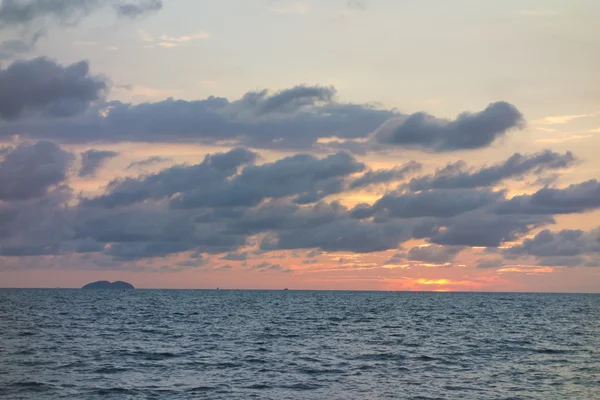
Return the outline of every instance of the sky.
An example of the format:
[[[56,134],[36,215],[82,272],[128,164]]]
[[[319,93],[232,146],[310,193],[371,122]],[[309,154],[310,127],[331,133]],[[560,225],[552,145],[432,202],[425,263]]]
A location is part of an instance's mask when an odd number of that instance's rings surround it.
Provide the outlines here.
[[[600,2],[593,0],[508,0],[494,3],[474,0],[338,0],[316,1],[274,0],[0,0],[0,287],[78,287],[95,280],[125,280],[140,288],[187,288],[573,292],[600,292],[600,74]]]

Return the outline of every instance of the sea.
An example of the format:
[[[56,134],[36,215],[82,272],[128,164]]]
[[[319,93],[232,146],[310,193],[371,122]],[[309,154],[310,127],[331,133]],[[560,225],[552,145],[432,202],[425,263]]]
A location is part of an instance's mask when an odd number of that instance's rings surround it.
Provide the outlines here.
[[[600,399],[600,295],[564,294],[290,291],[194,290],[97,290],[1,289],[0,294],[0,399],[422,399]]]

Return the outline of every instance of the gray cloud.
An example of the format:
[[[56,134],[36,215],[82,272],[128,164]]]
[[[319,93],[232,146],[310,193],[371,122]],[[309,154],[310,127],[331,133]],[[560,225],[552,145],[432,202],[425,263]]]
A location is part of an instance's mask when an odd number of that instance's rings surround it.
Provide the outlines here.
[[[64,151],[53,142],[41,141],[34,144],[22,144],[5,154],[0,164],[0,200],[25,200],[44,196],[52,186],[57,185],[65,180],[67,171],[73,159],[72,154]]]
[[[555,232],[546,229],[540,232],[530,239],[525,239],[521,245],[514,246],[504,251],[512,255],[528,255],[545,258],[568,257],[572,257],[584,255],[590,253],[600,253],[600,229],[588,232],[580,230],[563,230]]]
[[[113,158],[118,156],[120,153],[112,151],[89,149],[91,150],[86,151],[81,154],[81,158],[82,164],[79,173],[79,177],[84,177],[94,175],[98,168],[100,168],[108,159]]]
[[[585,182],[574,184],[562,189],[554,188],[543,188],[530,195],[523,195],[514,197],[498,205],[495,211],[500,214],[562,214],[579,213],[595,209],[600,208],[600,182],[595,179],[592,179]]]
[[[482,259],[478,260],[476,264],[476,268],[481,269],[495,269],[500,268],[504,266],[504,260],[501,258],[497,258],[495,259]]]
[[[535,229],[554,222],[552,214],[520,212],[498,213],[498,209],[511,202],[504,192],[495,192],[488,189],[436,189],[419,192],[395,192],[386,194],[373,204],[349,209],[338,202],[323,200],[327,194],[344,192],[354,180],[354,174],[364,171],[365,166],[345,152],[318,158],[303,153],[255,166],[256,154],[242,148],[208,155],[200,164],[173,166],[154,174],[110,182],[104,195],[82,200],[74,206],[70,190],[62,185],[73,156],[53,143],[41,142],[32,145],[22,145],[6,151],[0,165],[0,254],[7,256],[50,254],[95,253],[123,262],[184,252],[217,254],[224,253],[223,259],[244,261],[244,247],[258,244],[260,251],[308,249],[365,253],[399,248],[402,243],[415,238],[428,240],[433,246],[411,249],[404,257],[410,260],[441,264],[451,261],[464,245],[493,247],[518,240]],[[523,256],[537,257],[539,263],[575,263],[575,256],[584,259],[580,265],[592,265],[597,259],[590,255],[599,243],[583,232],[566,231],[558,234],[545,233],[523,242],[522,248],[498,249],[496,253],[515,258]],[[560,190],[560,196],[576,202],[594,195],[587,182]]]
[[[305,154],[297,154],[274,162],[256,166],[247,165],[255,159],[255,154],[243,149],[237,149],[229,152],[210,156],[201,164],[189,166],[175,166],[149,176],[138,179],[129,178],[111,183],[107,194],[93,199],[85,200],[83,204],[107,207],[130,204],[148,199],[166,198],[177,194],[171,201],[172,208],[181,208],[253,206],[268,198],[280,198],[294,195],[298,203],[310,203],[342,190],[345,176],[364,170],[364,165],[345,153],[338,153],[321,159]],[[245,166],[239,174],[234,176],[238,167]]]
[[[355,210],[355,216],[362,218],[375,215],[382,219],[389,218],[443,217],[451,217],[495,203],[504,198],[504,193],[487,190],[461,189],[450,190],[440,189],[415,193],[387,194],[375,202],[372,207],[359,206]]]
[[[386,223],[374,223],[367,221],[361,221],[353,219],[340,219],[314,227],[303,229],[277,231],[265,237],[260,244],[261,250],[276,250],[310,248],[319,248],[325,251],[350,251],[360,253],[367,253],[397,248],[400,243],[411,238],[410,224]]]
[[[113,4],[119,16],[134,18],[146,13],[158,11],[162,6],[162,0],[139,0],[135,2],[128,2],[124,3],[119,0],[4,0],[0,6],[0,27],[16,27],[34,24],[38,26],[42,25],[42,21],[49,21],[67,25],[74,25],[94,11]]]
[[[71,239],[71,222],[65,204],[73,195],[67,187],[62,186],[46,192],[39,197],[27,196],[27,199],[16,201],[0,201],[0,256],[31,256],[59,254],[67,241]],[[3,182],[0,186],[4,191]],[[33,161],[29,160],[28,165]],[[42,193],[35,193],[36,196]]]
[[[0,43],[0,60],[8,60],[13,59],[23,54],[31,52],[34,49],[37,42],[43,35],[43,31],[38,31],[29,38],[25,39],[12,39],[4,41]]]
[[[122,3],[115,5],[118,15],[124,17],[132,18],[136,18],[140,16],[145,14],[159,11],[163,5],[162,0],[140,0],[136,3]]]
[[[46,58],[38,58],[30,60],[14,62],[4,69],[0,69],[0,118],[11,120],[21,117],[23,113],[34,114],[40,114],[51,117],[65,117],[77,115],[85,111],[91,103],[102,98],[107,88],[106,82],[101,78],[89,75],[89,64],[84,61],[65,66],[60,65],[53,61]]]
[[[156,156],[152,156],[142,160],[132,162],[128,165],[127,169],[130,169],[140,167],[144,167],[153,165],[165,162],[169,162],[173,159],[169,157]]]
[[[257,166],[249,166],[243,169],[239,175],[213,190],[206,188],[192,192],[181,193],[173,202],[172,206],[185,208],[208,206],[217,207],[226,205],[231,206],[252,206],[267,198],[279,198],[296,195],[295,201],[299,203],[310,203],[320,200],[328,195],[342,191],[344,179],[347,175],[362,171],[366,166],[346,153],[338,153],[319,159],[309,154],[298,154],[270,163]]]
[[[438,119],[425,113],[418,113],[396,120],[391,120],[379,129],[375,137],[377,143],[420,148],[437,151],[449,151],[461,149],[472,149],[481,148],[489,145],[510,130],[522,126],[524,120],[522,114],[511,104],[504,102],[497,102],[491,104],[481,112],[475,113],[462,113],[453,121]]]
[[[256,109],[258,114],[266,114],[275,112],[284,113],[292,113],[305,106],[312,106],[322,102],[331,103],[336,92],[333,87],[307,86],[297,86],[293,88],[280,91],[270,96],[266,90],[261,92],[247,94],[241,102],[248,102]]]
[[[433,229],[433,233],[428,235],[430,242],[442,245],[486,247],[497,247],[506,242],[515,241],[523,235],[536,228],[553,223],[554,219],[550,216],[540,215],[498,215],[490,214],[486,209],[460,214],[448,220],[438,222],[439,226]]]
[[[385,183],[393,181],[398,181],[403,179],[410,173],[420,170],[423,166],[421,164],[415,161],[411,161],[406,164],[389,169],[371,170],[360,177],[352,181],[349,186],[352,189],[364,187],[375,184]]]
[[[416,247],[411,248],[408,253],[408,259],[414,261],[419,261],[432,264],[444,264],[453,260],[463,248],[458,246],[448,246],[428,245],[430,246]]]
[[[280,264],[271,264],[267,262],[262,262],[249,268],[256,270],[260,272],[267,272],[274,271],[284,273],[289,273],[294,272],[290,269],[282,267]]]
[[[240,99],[232,101],[212,96],[204,100],[189,101],[169,99],[159,102],[134,105],[115,101],[94,106],[82,117],[57,121],[40,118],[30,120],[0,124],[0,137],[18,133],[26,136],[49,138],[63,142],[76,143],[97,142],[99,137],[106,142],[115,141],[168,142],[195,142],[269,149],[330,151],[342,148],[357,154],[364,154],[370,151],[384,151],[390,147],[383,143],[377,143],[372,137],[373,132],[378,131],[377,139],[402,115],[394,110],[377,109],[370,104],[348,104],[334,101],[335,88],[319,86],[298,86],[271,94],[266,91],[249,92]],[[454,122],[425,124],[415,137],[419,147],[429,151],[445,151],[457,149],[480,147],[490,144],[492,140],[481,142],[479,138],[487,135],[471,132],[479,127],[489,134],[490,130],[495,132],[494,137],[504,134],[493,130],[500,125],[512,126],[510,115],[496,110],[512,106],[496,103],[479,114],[463,116]],[[420,118],[418,114],[404,117],[407,122]],[[412,143],[395,143],[407,147],[413,147]],[[323,143],[318,140],[326,138],[331,141]],[[463,130],[463,125],[472,130]],[[433,135],[435,139],[427,139]]]
[[[235,253],[237,252],[232,252],[224,255],[221,259],[225,260],[234,261],[246,261],[248,257],[248,253],[247,252]]]
[[[125,206],[146,200],[155,200],[167,198],[177,193],[181,193],[196,190],[208,190],[216,186],[221,187],[229,178],[235,174],[240,166],[255,162],[256,154],[244,149],[234,149],[226,153],[218,153],[206,156],[202,163],[190,166],[173,166],[158,173],[139,178],[129,178],[113,181],[109,183],[107,194],[91,199],[84,200],[83,205],[107,207]]]
[[[519,177],[529,172],[540,173],[544,171],[565,168],[575,163],[575,157],[569,152],[561,154],[546,150],[542,152],[526,155],[516,153],[502,163],[474,170],[465,169],[465,163],[461,161],[447,165],[444,169],[437,170],[435,174],[412,179],[408,186],[413,190],[417,191],[435,188],[473,188],[491,186],[507,178]]]

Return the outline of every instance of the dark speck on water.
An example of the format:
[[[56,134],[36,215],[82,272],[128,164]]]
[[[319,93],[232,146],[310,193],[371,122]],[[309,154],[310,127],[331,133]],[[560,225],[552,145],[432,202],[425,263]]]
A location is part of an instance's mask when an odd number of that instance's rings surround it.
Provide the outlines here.
[[[27,290],[0,289],[0,399],[372,399],[600,399],[600,295],[541,294],[423,293],[279,291],[75,290]]]

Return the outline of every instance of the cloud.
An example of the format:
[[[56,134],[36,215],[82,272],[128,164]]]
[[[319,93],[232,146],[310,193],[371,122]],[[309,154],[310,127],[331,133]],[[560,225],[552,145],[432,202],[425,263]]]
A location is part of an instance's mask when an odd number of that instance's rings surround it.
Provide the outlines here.
[[[594,114],[581,114],[577,115],[570,115],[550,116],[539,120],[533,121],[533,124],[544,125],[549,125],[564,124],[568,123],[573,120],[588,117],[594,116]]]
[[[495,269],[500,268],[504,266],[504,260],[501,258],[497,258],[493,259],[481,259],[477,261],[476,266],[477,269]]]
[[[71,191],[63,185],[48,191],[42,184],[43,189],[35,192],[30,189],[20,192],[21,195],[9,197],[10,201],[0,201],[0,256],[12,257],[52,255],[61,253],[66,243],[71,240],[71,222],[65,205],[72,195]],[[3,197],[6,193],[5,182],[1,182],[0,187],[4,191]],[[25,164],[32,164],[34,160],[30,159]]]
[[[490,214],[484,210],[478,210],[461,214],[445,221],[437,221],[439,225],[433,228],[429,238],[430,242],[442,245],[482,247],[497,247],[506,242],[514,241],[534,229],[555,222],[551,216],[543,215],[498,215]]]
[[[473,188],[389,192],[373,203],[350,209],[336,201],[327,199],[327,195],[345,193],[366,166],[348,154],[342,152],[320,157],[301,153],[256,165],[257,154],[242,148],[208,155],[199,164],[171,166],[154,173],[112,181],[108,184],[104,194],[88,198],[74,198],[65,181],[73,156],[52,142],[42,142],[4,149],[0,169],[0,255],[9,256],[87,253],[106,259],[112,258],[117,264],[181,253],[218,254],[221,259],[243,261],[248,257],[249,246],[261,252],[303,249],[330,252],[367,253],[400,249],[402,243],[415,239],[429,242],[429,246],[414,247],[389,264],[412,261],[434,264],[448,264],[464,246],[504,247],[494,252],[507,258],[536,257],[538,264],[559,265],[571,264],[592,265],[599,259],[594,249],[599,245],[597,235],[571,231],[541,234],[505,249],[506,243],[513,243],[539,228],[554,223],[553,212],[530,212],[525,208],[499,212],[502,207],[521,196],[507,199],[507,192]],[[599,196],[585,182],[562,189],[551,189],[562,193],[551,198],[567,199],[577,205]],[[530,207],[537,207],[532,194],[524,201]],[[105,154],[99,154],[96,159],[105,160]]]
[[[304,229],[286,230],[281,230],[268,235],[261,241],[260,246],[262,250],[304,249],[319,248],[325,251],[350,251],[358,253],[367,253],[398,248],[399,243],[411,238],[410,224],[386,223],[373,223],[369,221],[362,221],[351,219],[339,219],[318,226]]]
[[[83,113],[93,102],[102,98],[107,89],[107,83],[103,78],[90,76],[88,63],[84,61],[65,66],[60,65],[53,61],[46,58],[37,58],[32,60],[22,61],[15,61],[4,69],[0,69],[0,119],[14,120],[25,114],[39,114],[49,117],[67,117]]]
[[[426,246],[420,246],[411,248],[408,253],[408,259],[414,261],[419,261],[431,264],[444,264],[454,260],[457,255],[462,251],[463,247],[447,246],[430,245]]]
[[[73,160],[73,155],[63,150],[53,142],[41,141],[34,144],[22,144],[5,154],[0,164],[0,200],[25,200],[44,196],[52,186],[58,185],[65,180],[67,171]]]
[[[411,161],[403,165],[397,166],[391,169],[370,170],[360,177],[352,181],[349,186],[352,189],[354,189],[382,183],[387,183],[393,181],[399,181],[404,179],[408,175],[413,172],[418,171],[422,168],[421,164],[415,161]]]
[[[537,257],[541,260],[540,265],[560,265],[571,266],[583,264],[586,260],[582,256],[596,253],[600,253],[600,229],[587,232],[580,230],[563,230],[555,232],[546,229],[541,231],[532,238],[523,240],[521,244],[504,250],[504,253],[511,255],[528,255]]]
[[[458,189],[454,190],[433,190],[416,193],[386,194],[374,203],[370,208],[370,213],[365,214],[368,216],[374,215],[380,219],[393,218],[441,217],[449,217],[457,215],[495,203],[499,200],[503,199],[504,193],[487,190]],[[364,212],[368,209],[361,206],[354,210],[356,211],[360,210]]]
[[[209,38],[210,34],[206,32],[200,32],[192,34],[184,35],[176,37],[164,35],[160,36],[160,40],[163,41],[168,42],[183,43],[194,40],[204,40]]]
[[[4,41],[0,43],[0,60],[8,60],[13,59],[23,54],[31,52],[34,49],[37,42],[43,35],[43,31],[37,31],[32,37],[25,39],[12,39]]]
[[[573,184],[563,189],[553,188],[543,188],[530,195],[526,195],[516,196],[497,205],[496,212],[500,214],[564,214],[579,213],[595,209],[600,208],[600,182],[595,179],[592,179],[581,183]]]
[[[413,190],[418,191],[436,188],[472,188],[492,186],[505,179],[510,178],[520,177],[527,173],[532,172],[539,174],[547,170],[561,169],[573,165],[576,160],[572,153],[559,154],[548,150],[542,152],[526,155],[516,153],[502,163],[474,170],[466,169],[464,161],[459,161],[448,165],[434,174],[412,179],[408,185]]]
[[[105,6],[113,5],[119,17],[135,18],[147,13],[158,11],[162,6],[162,0],[140,0],[132,2],[122,2],[118,0],[4,0],[0,6],[0,27],[17,27],[32,24],[41,25],[43,20],[47,20],[67,25],[75,25],[83,18]]]
[[[235,101],[212,96],[206,99],[190,101],[169,99],[157,102],[146,102],[136,105],[115,101],[95,104],[81,117],[55,121],[40,116],[15,123],[0,123],[0,136],[19,134],[28,137],[52,139],[72,143],[85,143],[102,141],[175,142],[194,142],[215,145],[240,146],[260,149],[332,151],[346,149],[354,153],[364,154],[369,151],[387,151],[391,146],[372,141],[372,133],[382,129],[401,116],[397,111],[376,108],[369,104],[338,103],[335,98],[336,91],[333,87],[300,85],[272,93],[265,90],[249,92]],[[420,148],[430,151],[450,151],[448,143],[427,139],[428,132],[419,135]],[[453,137],[468,135],[468,131],[462,131],[463,123],[452,122],[450,130],[457,129],[464,133],[448,136],[457,148],[471,148],[473,144],[458,143]],[[483,113],[461,117],[471,128]],[[407,121],[413,119],[414,115],[406,117]],[[493,118],[488,116],[484,120],[488,122]],[[439,133],[441,128],[431,128]],[[414,147],[409,142],[404,147]]]
[[[283,273],[287,273],[294,272],[290,269],[282,267],[280,264],[271,264],[267,262],[262,262],[262,263],[252,266],[251,269],[257,270],[260,272],[267,272],[274,271]]]
[[[234,261],[246,261],[248,258],[248,253],[246,252],[239,252],[241,253],[231,252],[233,253],[228,253],[224,255],[221,259],[225,260]]]
[[[181,208],[253,206],[268,198],[281,198],[293,195],[297,203],[310,203],[343,190],[344,176],[364,170],[364,165],[345,153],[338,153],[321,159],[305,154],[297,154],[274,162],[256,166],[249,165],[257,157],[254,153],[241,149],[235,149],[229,152],[209,156],[200,164],[189,166],[175,166],[140,179],[132,178],[111,182],[106,194],[96,198],[84,200],[84,204],[105,207],[112,207],[131,204],[145,200],[169,198],[174,195],[170,202],[172,208]],[[241,166],[245,167],[235,176]]]
[[[375,138],[378,143],[382,144],[421,148],[437,151],[448,151],[462,149],[472,149],[481,148],[489,145],[508,131],[522,126],[524,121],[521,113],[511,104],[504,102],[497,102],[491,104],[481,112],[475,113],[462,113],[453,121],[438,119],[425,113],[417,113],[404,118],[389,121],[377,131]]]
[[[98,168],[100,168],[108,159],[113,158],[118,156],[120,154],[117,152],[111,151],[90,149],[90,150],[83,152],[81,155],[82,164],[79,173],[79,177],[84,177],[94,175]]]
[[[299,86],[270,94],[265,91],[248,93],[238,100],[231,102],[224,98],[210,97],[206,100],[188,101],[171,99],[155,103],[146,103],[135,105],[118,102],[97,105],[83,117],[60,121],[40,119],[0,125],[0,137],[18,133],[28,136],[51,138],[65,142],[97,142],[99,137],[106,141],[133,141],[152,142],[159,141],[180,142],[193,141],[210,144],[218,144],[224,141],[231,145],[242,145],[257,148],[296,149],[308,149],[313,147],[319,138],[330,137],[336,135],[352,138],[364,137],[393,115],[392,111],[375,109],[370,106],[326,102],[333,93],[330,88]]]
[[[202,163],[190,166],[174,166],[157,173],[145,177],[116,180],[109,183],[107,194],[91,199],[84,199],[83,204],[90,206],[96,206],[110,208],[129,205],[147,200],[157,200],[171,197],[177,193],[185,193],[197,189],[203,192],[213,187],[220,187],[232,177],[242,165],[254,162],[256,154],[244,149],[234,149],[226,153],[218,153],[206,156]]]
[[[159,11],[163,7],[162,0],[140,0],[136,3],[123,3],[115,5],[116,10],[118,15],[122,17],[135,18],[145,14]]]
[[[172,161],[172,158],[168,157],[156,156],[152,156],[143,160],[135,161],[131,162],[127,167],[126,169],[130,169],[135,168],[151,166],[156,164],[168,162]]]

